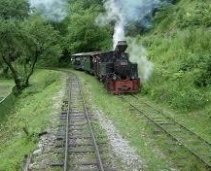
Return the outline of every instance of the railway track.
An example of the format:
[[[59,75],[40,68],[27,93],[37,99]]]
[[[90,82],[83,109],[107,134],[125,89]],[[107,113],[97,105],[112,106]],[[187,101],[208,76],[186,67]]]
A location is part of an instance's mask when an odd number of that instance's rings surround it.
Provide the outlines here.
[[[60,155],[61,162],[52,164],[51,166],[58,166],[63,167],[63,171],[73,170],[76,171],[104,171],[105,167],[102,158],[103,153],[102,151],[102,147],[99,147],[99,143],[98,141],[99,137],[96,136],[92,125],[92,117],[89,112],[84,99],[82,91],[80,82],[78,77],[72,73],[69,83],[69,91],[66,92],[66,96],[63,102],[62,108],[61,119],[64,124],[60,128],[58,139],[58,147],[63,148],[64,155]],[[104,143],[100,142],[102,144]]]
[[[211,170],[211,144],[207,141],[195,133],[178,122],[176,121],[168,115],[163,112],[161,112],[152,106],[138,98],[137,96],[133,95],[132,95],[128,97],[123,96],[119,96],[135,110],[140,114],[146,118],[157,127],[165,134],[167,134],[175,143],[176,144],[183,147],[184,148],[190,153],[203,163],[203,166],[209,170]],[[147,107],[149,107],[148,108],[147,112],[142,109]],[[185,159],[184,155],[182,159]]]

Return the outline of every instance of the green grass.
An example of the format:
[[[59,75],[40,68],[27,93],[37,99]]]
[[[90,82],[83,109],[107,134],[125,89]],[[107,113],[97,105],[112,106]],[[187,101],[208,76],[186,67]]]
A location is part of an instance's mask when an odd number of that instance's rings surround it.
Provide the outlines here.
[[[210,69],[211,65],[210,59],[211,49],[211,34],[210,25],[211,27],[210,18],[211,7],[208,0],[203,1],[189,0],[180,0],[175,4],[166,6],[158,12],[156,14],[153,22],[154,26],[152,30],[145,34],[138,37],[139,41],[145,46],[148,52],[150,60],[154,63],[154,72],[148,83],[144,85],[144,91],[147,96],[157,100],[157,102],[165,103],[172,108],[185,112],[207,109],[203,112],[208,113],[211,111],[207,107],[211,105],[210,89],[211,85]]]
[[[95,102],[99,109],[103,111],[108,118],[113,121],[114,124],[121,133],[125,139],[129,141],[131,146],[133,146],[141,157],[146,165],[148,166],[147,170],[153,171],[160,170],[169,170],[170,167],[168,162],[165,157],[161,157],[159,153],[156,150],[156,145],[151,136],[151,127],[149,127],[147,122],[142,118],[138,115],[130,111],[130,107],[126,104],[121,101],[121,99],[114,95],[108,94],[106,90],[102,84],[95,78],[81,72],[76,72],[82,79],[83,84],[85,93],[91,95],[92,98],[90,102],[91,103]]]
[[[14,85],[14,81],[12,80],[5,80],[1,79],[0,82],[0,98],[1,103],[0,104],[0,116],[1,120],[0,121],[0,126],[2,122],[4,122],[6,114],[9,112],[12,107],[14,103],[15,99],[14,95],[12,93],[12,89]],[[1,101],[2,99],[3,100],[4,98],[4,101]]]
[[[12,88],[14,85],[14,81],[12,80],[0,80],[0,97],[4,97],[10,94],[12,90]]]
[[[177,111],[169,114],[207,140],[211,142],[211,96],[211,64],[210,60],[211,48],[211,28],[210,16],[211,8],[210,1],[184,0],[179,0],[173,5],[169,5],[158,12],[156,14],[153,22],[154,26],[152,30],[138,38],[148,50],[150,60],[154,63],[154,71],[149,81],[144,85],[143,92],[147,98],[153,100],[163,106],[163,108],[173,109]]]
[[[175,142],[171,140],[168,136],[157,136],[154,131],[159,129],[150,123],[143,117],[126,104],[117,96],[109,94],[107,92],[103,85],[95,78],[86,74],[82,72],[78,72],[74,71],[81,77],[86,95],[88,97],[91,95],[90,103],[96,103],[97,107],[104,112],[104,113],[114,124],[121,133],[125,139],[129,141],[130,145],[134,147],[147,166],[146,170],[170,170],[170,168],[182,168],[182,170],[193,170],[202,169],[203,165],[187,151],[186,151],[179,145],[175,146]],[[205,139],[211,142],[210,135],[210,129],[211,125],[210,118],[207,118],[207,113],[201,113],[195,112],[185,114],[180,111],[170,110],[166,105],[161,103],[159,105],[156,101],[152,101],[150,97],[144,96],[144,92],[137,95],[137,96],[156,108],[161,111],[163,111],[184,125],[188,128],[192,130]],[[143,109],[146,113],[149,112],[147,108]],[[172,152],[175,148],[177,151],[177,153]],[[185,161],[183,160],[184,156],[188,158]]]
[[[4,125],[0,130],[0,170],[12,170],[10,171],[20,170],[21,165],[24,159],[24,156],[30,153],[36,146],[37,134],[43,131],[46,127],[49,122],[51,116],[52,108],[52,99],[56,92],[58,92],[61,87],[61,73],[53,71],[38,70],[33,76],[31,80],[31,86],[23,91],[16,101],[14,110],[8,116],[7,121]],[[29,132],[28,136],[24,133],[23,129],[27,129]]]

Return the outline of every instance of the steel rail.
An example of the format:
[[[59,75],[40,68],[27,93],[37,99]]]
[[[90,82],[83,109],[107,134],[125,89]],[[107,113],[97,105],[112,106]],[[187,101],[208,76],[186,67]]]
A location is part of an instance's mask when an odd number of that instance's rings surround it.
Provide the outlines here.
[[[89,129],[91,134],[92,140],[94,146],[96,158],[97,158],[98,166],[99,171],[105,171],[104,166],[103,168],[103,163],[101,158],[98,146],[96,140],[94,132],[91,125],[90,119],[88,115],[88,111],[87,107],[85,103],[85,100],[83,95],[82,88],[80,81],[77,75],[74,73],[68,70],[68,71],[63,69],[53,68],[43,68],[46,69],[60,71],[70,73],[68,74],[74,75],[77,79],[79,84],[81,97],[82,97],[83,104],[83,108],[85,112],[85,117],[87,121]],[[69,156],[68,152],[69,150],[68,145],[69,147],[68,138],[69,136],[67,132],[68,132],[70,128],[69,127],[69,121],[66,121],[66,132],[65,149],[65,153],[64,166],[64,170],[62,171],[67,171],[68,169],[68,160]],[[70,112],[70,103],[68,103],[68,113],[67,120],[70,120],[69,116]],[[69,91],[69,99],[71,99],[71,91]]]
[[[87,106],[86,107],[84,96],[82,90],[82,88],[79,78],[76,76],[77,79],[79,84],[80,90],[80,94],[82,98],[84,111],[85,111],[85,115],[87,120],[88,126],[91,133],[92,139],[95,149],[96,156],[98,161],[98,168],[101,170],[99,171],[104,171],[104,169],[102,161],[99,150],[95,137],[94,132],[91,125],[90,118],[89,118]]]
[[[148,104],[148,103],[141,100],[140,100],[141,99],[132,94],[130,94],[130,95],[139,100],[143,103],[158,113],[159,113],[168,119],[174,122],[184,129],[188,131],[196,136],[200,139],[204,141],[206,144],[211,146],[211,143],[204,139],[196,133],[192,131],[186,127],[184,126],[180,123],[172,118],[173,117],[168,116],[163,112],[162,112]]]
[[[68,97],[68,109],[66,119],[66,129],[65,144],[65,151],[64,166],[63,171],[67,171],[68,169],[68,165],[69,161],[68,163],[69,157],[69,128],[70,116],[69,118],[70,112],[71,102],[72,86],[72,82],[70,83],[71,87],[69,88]]]
[[[79,85],[79,96],[81,96],[82,106],[83,111],[84,109],[84,117],[85,117],[91,139],[92,142],[90,142],[93,146],[93,154],[95,154],[97,163],[95,164],[98,170],[101,171],[105,171],[102,160],[100,154],[99,148],[95,137],[94,131],[92,127],[91,121],[90,121],[88,109],[86,105],[84,96],[83,94],[81,82],[76,74],[68,70],[61,69],[55,68],[43,68],[45,69],[59,71],[64,72],[70,74],[75,77]],[[64,112],[64,115],[66,112],[65,120],[66,118],[65,125],[65,131],[64,154],[63,162],[59,163],[54,163],[51,165],[52,167],[57,166],[63,167],[63,171],[68,171],[70,168],[71,167],[70,162],[70,153],[69,155],[70,150],[69,145],[70,131],[71,115],[72,111],[71,107],[73,102],[72,103],[73,89],[73,81],[74,77],[72,77],[71,80],[71,82],[69,82],[69,87],[71,87],[67,90],[67,102],[68,106],[67,107],[67,111]],[[66,99],[64,100],[65,102],[66,100]]]
[[[210,168],[211,168],[211,163],[209,163],[202,158],[195,152],[190,149],[190,148],[177,138],[169,132],[170,131],[166,129],[160,124],[154,120],[153,119],[153,118],[149,116],[138,108],[129,102],[122,96],[119,96],[123,99],[131,106],[144,116],[158,127],[162,130],[174,140],[181,144],[181,146],[182,146],[187,150],[193,155],[206,165]],[[206,141],[196,134],[188,129],[182,125],[176,122],[175,123],[177,124],[190,133],[194,134],[196,136],[206,143]],[[166,115],[162,115],[166,117],[172,121],[174,121],[173,118],[169,117],[166,116]],[[210,145],[210,143],[207,144]]]

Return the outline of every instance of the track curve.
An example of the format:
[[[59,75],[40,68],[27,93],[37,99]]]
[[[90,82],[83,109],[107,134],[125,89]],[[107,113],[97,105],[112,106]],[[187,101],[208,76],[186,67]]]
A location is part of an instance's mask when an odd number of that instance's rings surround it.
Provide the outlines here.
[[[69,94],[68,101],[68,108],[66,116],[66,127],[65,150],[64,167],[64,171],[71,170],[79,170],[90,169],[95,170],[104,171],[104,168],[99,149],[93,129],[91,123],[90,118],[86,104],[83,95],[80,80],[75,74],[71,73],[71,78]],[[71,159],[71,164],[70,162]]]

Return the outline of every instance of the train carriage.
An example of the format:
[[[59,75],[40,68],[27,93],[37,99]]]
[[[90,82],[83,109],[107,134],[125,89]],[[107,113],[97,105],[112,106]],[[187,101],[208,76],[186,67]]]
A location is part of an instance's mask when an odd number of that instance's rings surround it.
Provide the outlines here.
[[[92,74],[94,73],[93,68],[93,61],[92,63],[94,55],[101,53],[99,52],[85,52],[83,53],[77,53],[72,55],[71,57],[72,65],[74,68],[74,69],[78,70],[82,70],[88,72]]]

